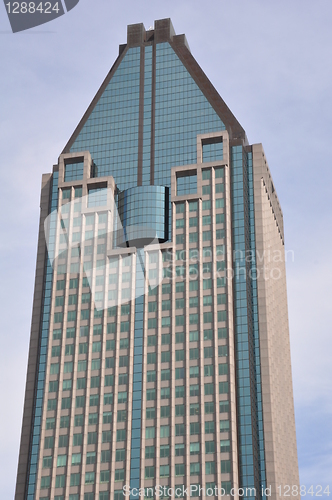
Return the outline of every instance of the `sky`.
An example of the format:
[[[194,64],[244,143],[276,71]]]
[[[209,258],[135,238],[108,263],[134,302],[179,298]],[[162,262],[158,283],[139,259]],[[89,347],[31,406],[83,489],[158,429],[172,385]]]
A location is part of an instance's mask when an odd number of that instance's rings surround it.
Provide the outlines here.
[[[331,326],[332,280],[331,249],[332,245],[331,170],[332,2],[327,0],[212,0],[205,2],[195,0],[139,1],[81,0],[72,11],[52,22],[21,33],[12,34],[4,6],[0,5],[0,139],[2,162],[0,169],[0,276],[1,280],[0,375],[0,498],[6,500],[14,497],[27,365],[38,230],[41,174],[49,172],[118,55],[118,45],[126,42],[126,25],[143,22],[147,30],[158,19],[171,18],[177,34],[185,33],[193,55],[245,130],[250,144],[262,142],[284,214],[286,250],[294,251],[294,258],[287,261],[287,279],[292,367],[300,479],[304,486],[332,485],[332,390],[332,330]]]

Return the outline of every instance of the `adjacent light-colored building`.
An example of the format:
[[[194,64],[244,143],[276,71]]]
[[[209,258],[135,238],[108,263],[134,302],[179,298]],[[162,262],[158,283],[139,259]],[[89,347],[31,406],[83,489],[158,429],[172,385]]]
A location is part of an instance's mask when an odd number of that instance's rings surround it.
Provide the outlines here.
[[[118,58],[50,174],[42,176],[40,228],[27,381],[15,500],[97,500],[151,497],[157,488],[161,498],[215,497],[279,498],[288,486],[296,488],[299,483],[293,402],[286,291],[283,216],[262,146],[249,144],[242,128],[192,56],[185,35],[176,35],[169,19],[156,21],[154,30],[145,31],[143,24],[129,26],[127,44],[121,45]]]

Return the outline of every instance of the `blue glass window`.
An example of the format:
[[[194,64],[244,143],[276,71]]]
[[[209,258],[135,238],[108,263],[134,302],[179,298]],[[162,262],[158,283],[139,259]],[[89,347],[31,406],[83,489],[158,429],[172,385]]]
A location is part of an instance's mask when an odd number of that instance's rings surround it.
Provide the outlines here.
[[[107,205],[107,188],[90,188],[88,194],[88,206],[90,207],[99,206],[103,206]]]
[[[197,193],[197,174],[193,174],[195,175],[189,175],[177,178],[177,195],[180,196],[180,195],[193,194]]]
[[[138,136],[140,76],[140,47],[128,49],[109,83],[91,113],[75,141],[70,149],[71,152],[90,151],[95,164],[93,177],[97,177],[113,175],[120,190],[137,186]]]
[[[65,173],[64,180],[66,181],[70,181],[79,180],[83,179],[83,165],[84,167],[83,161],[75,163],[65,164]]]
[[[156,45],[156,84],[155,139],[155,183],[170,185],[170,167],[197,163],[197,134],[201,134],[225,130],[225,126],[170,45],[166,42]]]
[[[203,140],[202,143],[203,158],[203,162],[209,162],[221,160],[223,159],[223,144],[221,136],[216,138],[208,139]]]
[[[168,226],[167,221],[167,212],[169,193],[167,187],[157,186],[145,186],[128,189],[118,195],[118,208],[121,221],[124,229],[119,230],[117,236],[117,241],[118,245],[122,245],[126,241],[149,239],[158,238],[165,241],[168,238],[167,233]]]
[[[143,136],[143,151],[142,174],[142,185],[150,185],[150,175],[151,153],[151,131],[152,109],[152,46],[145,47],[144,75],[144,113]]]

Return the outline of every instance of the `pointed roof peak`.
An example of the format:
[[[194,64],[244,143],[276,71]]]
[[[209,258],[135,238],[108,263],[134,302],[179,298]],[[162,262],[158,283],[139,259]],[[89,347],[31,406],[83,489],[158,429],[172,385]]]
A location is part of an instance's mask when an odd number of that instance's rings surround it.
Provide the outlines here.
[[[177,41],[177,43],[181,42],[190,50],[188,43],[184,34],[176,35],[172,22],[170,18],[158,20],[154,20],[154,27],[151,26],[147,31],[143,23],[132,24],[127,26],[127,47],[133,47],[138,46],[153,40],[157,43]]]
[[[154,21],[154,29],[146,30],[143,23],[133,24],[127,26],[127,43],[119,46],[119,55],[96,95],[70,139],[62,152],[69,152],[72,146],[103,94],[126,54],[133,49],[136,50],[140,48],[144,52],[144,47],[151,46],[155,47],[159,44],[169,44],[172,49],[205,97],[208,101],[223,123],[228,131],[232,140],[238,140],[248,144],[245,132],[240,124],[225,103],[191,53],[188,43],[184,34],[176,35],[170,18]]]

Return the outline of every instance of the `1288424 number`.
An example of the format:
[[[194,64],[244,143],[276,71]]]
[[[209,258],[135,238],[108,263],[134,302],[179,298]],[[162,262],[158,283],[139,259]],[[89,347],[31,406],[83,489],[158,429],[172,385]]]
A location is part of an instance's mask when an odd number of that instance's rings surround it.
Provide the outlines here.
[[[324,487],[321,485],[319,485],[307,487],[303,485],[299,486],[295,485],[290,486],[290,485],[277,486],[279,497],[294,497],[300,495],[301,497],[306,496],[319,497],[326,496],[330,496],[330,491],[329,486]]]
[[[26,2],[8,2],[6,5],[8,14],[30,14],[39,13],[50,14],[54,13],[54,12],[58,14],[60,10],[59,6],[59,2]]]

